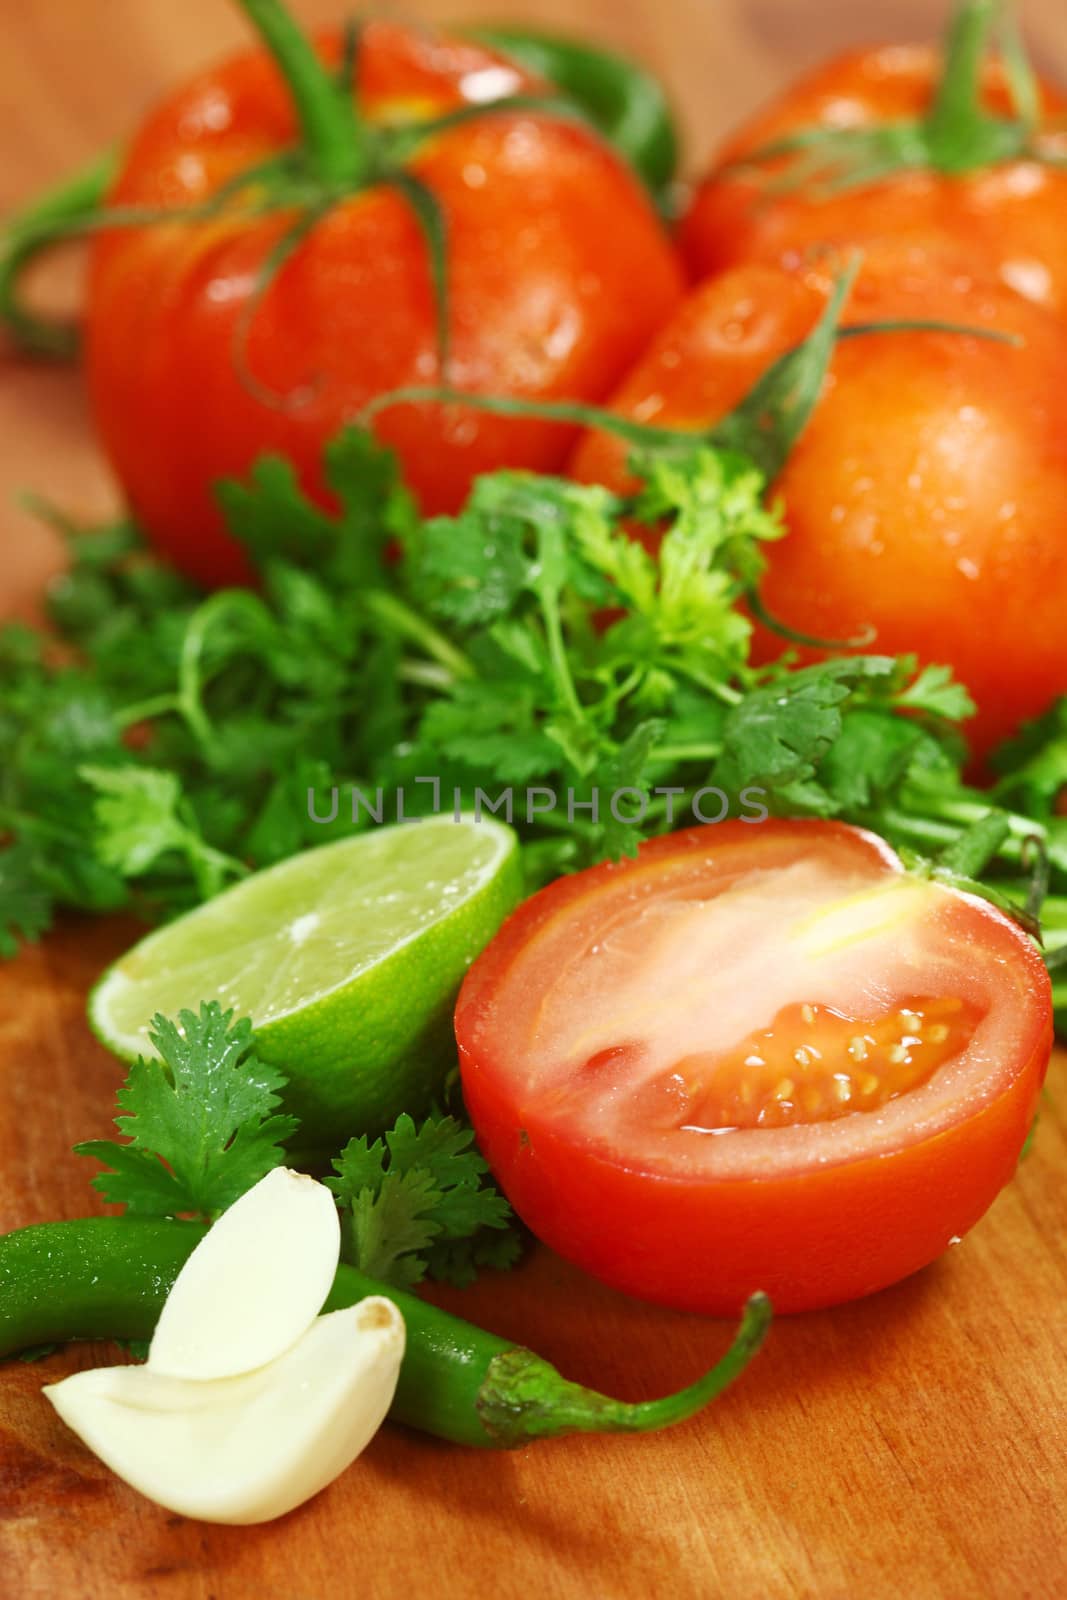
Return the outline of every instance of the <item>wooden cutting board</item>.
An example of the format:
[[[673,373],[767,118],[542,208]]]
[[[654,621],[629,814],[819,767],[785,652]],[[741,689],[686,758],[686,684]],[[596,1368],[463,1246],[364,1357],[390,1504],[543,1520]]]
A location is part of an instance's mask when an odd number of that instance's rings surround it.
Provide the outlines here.
[[[1067,1592],[1067,1125],[1067,1056],[1054,1061],[1037,1136],[1015,1182],[963,1244],[917,1278],[855,1306],[780,1322],[755,1367],[710,1413],[660,1437],[564,1440],[505,1455],[471,1453],[388,1427],[355,1468],[316,1501],[278,1524],[251,1530],[212,1528],[167,1515],[126,1489],[62,1427],[38,1390],[65,1372],[114,1358],[104,1346],[0,1368],[0,1595],[27,1600],[317,1600],[328,1594],[391,1600],[429,1589],[439,1600],[639,1600],[669,1592],[674,1600],[867,1600],[1050,1600]],[[240,36],[224,0],[50,1],[6,16],[0,82],[7,136],[0,151],[0,209],[23,198],[121,132],[162,84]],[[105,1135],[120,1071],[84,1025],[84,994],[99,971],[136,933],[130,925],[74,922],[0,972],[0,1229],[90,1211],[89,1165],[68,1153],[74,1140]],[[402,7],[405,15],[533,15],[641,50],[675,86],[695,152],[793,68],[870,27],[850,0],[547,0],[509,5],[427,1]],[[542,1250],[516,1272],[440,1298],[456,1311],[540,1350],[571,1376],[636,1400],[691,1380],[724,1348],[726,1326],[645,1307],[602,1289]],[[31,612],[45,576],[59,564],[54,542],[12,504],[14,491],[31,485],[78,512],[96,513],[114,502],[86,426],[76,377],[0,358],[0,613]],[[1067,79],[1067,39],[1059,0],[1036,1],[1027,11],[1042,55]],[[876,25],[887,36],[921,35],[935,23],[928,0],[879,0]],[[334,0],[309,0],[299,9],[311,19],[336,14]]]

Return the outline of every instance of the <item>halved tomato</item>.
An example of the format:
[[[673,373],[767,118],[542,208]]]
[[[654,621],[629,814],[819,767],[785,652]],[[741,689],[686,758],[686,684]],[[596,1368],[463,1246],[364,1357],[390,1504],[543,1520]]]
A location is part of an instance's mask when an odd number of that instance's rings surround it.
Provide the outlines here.
[[[1032,1119],[1052,1040],[1050,984],[1036,947],[1020,929],[984,901],[907,873],[889,847],[868,832],[833,822],[772,820],[695,828],[646,843],[636,857],[559,880],[522,905],[469,971],[455,1013],[464,1095],[484,1154],[519,1215],[546,1244],[605,1282],[636,1296],[704,1313],[732,1315],[751,1292],[762,1288],[785,1313],[832,1304],[885,1287],[930,1262],[979,1219],[1011,1176]]]

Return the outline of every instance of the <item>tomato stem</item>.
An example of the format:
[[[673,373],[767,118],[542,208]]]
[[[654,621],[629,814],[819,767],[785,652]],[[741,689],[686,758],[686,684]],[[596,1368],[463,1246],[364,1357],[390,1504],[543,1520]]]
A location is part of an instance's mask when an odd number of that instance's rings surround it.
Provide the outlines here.
[[[1038,87],[1024,47],[1004,0],[966,0],[950,24],[941,79],[923,130],[930,166],[951,176],[1022,156],[1028,149],[1039,117],[1040,101]],[[1008,118],[989,114],[982,104],[982,79],[994,28],[999,33],[1000,52],[1016,114]]]
[[[776,196],[804,190],[820,199],[881,182],[905,171],[935,171],[952,177],[1024,158],[1056,164],[1056,158],[1034,145],[1041,107],[1040,88],[1007,0],[963,0],[953,15],[946,38],[942,71],[927,114],[918,119],[895,120],[858,127],[808,126],[760,147],[733,163],[735,170],[750,170],[772,160],[780,169],[764,179],[764,193]],[[995,32],[1014,115],[992,114],[983,105],[983,75]]]
[[[952,17],[946,43],[944,69],[928,119],[928,135],[933,143],[942,143],[947,139],[958,140],[962,132],[972,130],[983,118],[980,103],[980,81],[991,30],[1001,8],[1000,0],[970,0]]]
[[[301,129],[304,148],[316,174],[326,182],[356,186],[366,177],[370,163],[369,141],[351,95],[329,74],[305,33],[280,0],[237,0],[282,74],[292,96]]]

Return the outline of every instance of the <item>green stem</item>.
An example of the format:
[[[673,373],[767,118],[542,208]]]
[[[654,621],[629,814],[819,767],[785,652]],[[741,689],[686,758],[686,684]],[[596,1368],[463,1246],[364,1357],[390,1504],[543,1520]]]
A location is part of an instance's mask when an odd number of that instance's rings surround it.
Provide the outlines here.
[[[927,816],[914,815],[896,807],[886,806],[878,809],[862,820],[867,826],[891,839],[907,839],[917,846],[939,849],[949,846],[958,836],[958,827]]]
[[[116,711],[113,715],[116,726],[122,731],[141,722],[148,721],[167,714],[180,712],[182,708],[179,696],[172,694],[163,694],[128,706]]]
[[[545,811],[536,813],[536,829],[572,839],[577,838],[590,845],[598,839],[600,834],[600,825],[587,822],[576,816],[572,822],[565,813],[561,815],[551,812]],[[531,847],[529,841],[524,838],[523,849]],[[552,877],[559,876],[554,870]]]
[[[564,638],[557,594],[547,585],[541,585],[539,596],[552,670],[561,699],[568,712],[577,722],[584,723],[586,719],[585,710],[578,696],[571,671],[566,645]]]
[[[1046,934],[1063,935],[1063,937],[1054,937],[1049,939],[1049,943],[1055,945],[1067,942],[1067,895],[1048,895],[1045,900],[1042,909],[1042,921]]]
[[[1034,144],[1041,107],[1039,86],[1018,32],[1007,12],[1008,0],[964,0],[953,16],[946,39],[943,69],[928,113],[920,119],[889,121],[855,128],[818,125],[803,128],[759,148],[736,163],[737,169],[758,168],[769,160],[782,164],[764,183],[764,192],[771,196],[805,191],[811,198],[825,198],[860,187],[870,187],[905,171],[933,171],[953,177],[1020,159],[1055,160]],[[1000,34],[1000,54],[1015,115],[993,115],[983,105],[983,69],[990,55],[994,29]]]
[[[402,682],[429,689],[439,693],[447,693],[455,684],[455,675],[451,670],[436,663],[413,660],[401,660],[397,667],[397,678]],[[361,712],[364,703],[360,697],[350,709]]]
[[[215,848],[206,842],[194,826],[183,823],[184,842],[183,849],[191,871],[196,880],[199,894],[204,901],[218,894],[229,878],[247,877],[252,870],[247,863]]]
[[[183,637],[178,670],[179,688],[175,707],[205,752],[213,746],[214,732],[203,702],[205,685],[204,658],[207,637],[220,616],[243,616],[250,620],[252,633],[249,640],[249,649],[255,649],[253,634],[257,626],[268,631],[273,627],[273,619],[259,597],[244,590],[222,589],[205,599],[190,616]]]
[[[571,401],[542,401],[519,397],[459,390],[446,385],[405,385],[376,396],[362,407],[356,420],[367,427],[379,413],[400,405],[428,403],[451,404],[503,417],[532,418],[577,426],[602,428],[632,445],[661,451],[673,447],[682,452],[689,452],[700,445],[701,435],[692,429],[672,428],[640,423],[597,405]]]
[[[722,744],[704,743],[661,745],[652,749],[647,758],[650,765],[670,765],[694,762],[712,762],[722,754]]]
[[[533,1439],[585,1432],[646,1432],[680,1423],[701,1410],[739,1376],[763,1343],[771,1321],[771,1303],[765,1294],[756,1293],[746,1303],[738,1333],[724,1357],[699,1380],[687,1388],[657,1400],[633,1403],[623,1402],[562,1379],[556,1370],[530,1351],[516,1347],[495,1357],[478,1396],[478,1412],[489,1436],[499,1445],[515,1447]]]
[[[927,122],[927,137],[936,148],[950,140],[954,145],[958,142],[961,132],[983,119],[980,101],[980,82],[991,31],[1001,8],[1000,0],[968,0],[953,17],[947,37],[943,72]]]
[[[848,639],[840,640],[827,640],[794,628],[770,612],[762,599],[758,587],[751,587],[744,598],[753,617],[767,629],[787,641],[805,647],[835,652],[868,648],[874,641],[878,633],[873,626],[867,625],[857,634]]]
[[[277,65],[291,93],[301,130],[304,148],[317,175],[328,182],[354,186],[366,178],[370,162],[370,143],[351,97],[343,92],[320,60],[306,34],[279,0],[237,0]]]
[[[903,796],[905,805],[914,806],[933,819],[950,823],[960,828],[968,828],[982,821],[990,812],[1003,810],[1008,826],[1008,837],[997,855],[1003,860],[1016,862],[1020,860],[1024,842],[1036,833],[1043,836],[1048,833],[1043,824],[1030,817],[1002,808],[993,796],[987,797],[980,792],[963,790],[956,797],[946,796],[939,788],[937,780],[924,779],[920,773],[909,777]],[[1053,850],[1054,863],[1059,866],[1058,852]]]
[[[691,666],[683,660],[679,660],[674,663],[673,671],[679,676],[687,679],[729,706],[737,706],[744,698],[742,691],[725,682],[718,680],[710,673]]]
[[[1000,53],[1005,75],[1019,121],[1031,136],[1038,129],[1041,113],[1041,95],[1038,81],[1030,61],[1014,11],[1009,6],[1001,19],[1000,36]]]
[[[363,593],[362,602],[368,612],[395,635],[417,645],[429,656],[457,678],[470,678],[474,672],[469,659],[441,633],[395,596],[379,589]]]

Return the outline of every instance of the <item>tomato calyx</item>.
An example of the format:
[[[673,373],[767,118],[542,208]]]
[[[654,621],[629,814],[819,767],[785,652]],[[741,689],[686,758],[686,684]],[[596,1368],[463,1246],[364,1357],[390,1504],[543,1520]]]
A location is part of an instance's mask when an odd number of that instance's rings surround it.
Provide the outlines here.
[[[740,175],[761,174],[764,192],[783,197],[803,189],[810,198],[825,199],[905,173],[929,171],[946,176],[958,176],[1024,159],[1055,166],[1067,165],[1067,154],[1042,137],[1039,127],[1040,97],[1036,75],[1010,9],[999,0],[964,0],[948,25],[940,83],[925,117],[858,127],[806,127],[751,151],[724,170]],[[988,113],[982,102],[983,73],[995,42],[1015,114],[1010,117]]]
[[[837,338],[862,333],[893,331],[894,324],[866,324],[860,329],[842,328],[839,322],[862,261],[857,254],[837,277],[824,309],[808,337],[778,358],[732,411],[709,429],[673,428],[638,422],[599,405],[567,401],[539,401],[505,395],[470,394],[441,385],[406,385],[377,396],[362,409],[359,420],[366,425],[381,412],[401,404],[435,401],[462,405],[496,415],[533,418],[604,429],[642,452],[688,457],[706,448],[747,458],[769,484],[778,475],[809,420],[820,394]],[[969,333],[982,331],[959,328],[949,330]]]
[[[367,129],[358,115],[351,92],[358,51],[358,31],[350,26],[346,31],[340,73],[335,77],[325,69],[304,32],[280,0],[237,0],[286,80],[301,128],[302,144],[312,170],[327,183],[357,184],[364,178],[371,159]]]
[[[962,834],[932,859],[902,846],[898,852],[906,869],[913,877],[942,884],[952,889],[984,899],[1012,921],[1040,945],[1044,944],[1041,911],[1048,892],[1050,869],[1047,838],[1035,828],[1018,839],[1018,860],[1027,877],[1024,899],[1001,891],[996,885],[983,880],[981,874],[1002,848],[1012,831],[1011,821],[1006,815],[990,812],[975,819]]]
[[[575,102],[553,93],[518,93],[454,108],[439,114],[375,126],[362,117],[355,88],[362,32],[356,23],[345,27],[339,70],[331,72],[280,0],[237,0],[284,78],[296,112],[301,137],[295,146],[238,174],[203,203],[190,206],[109,206],[106,199],[119,165],[115,153],[102,158],[11,223],[0,245],[0,323],[33,355],[71,361],[81,348],[77,327],[36,314],[21,298],[22,280],[31,263],[60,244],[111,231],[214,220],[225,213],[257,220],[281,212],[294,219],[265,259],[238,330],[236,359],[245,386],[265,404],[286,407],[306,401],[307,391],[275,395],[256,380],[247,363],[247,343],[257,313],[284,264],[305,239],[338,205],[375,186],[391,187],[407,202],[425,240],[435,305],[438,365],[447,376],[449,307],[446,220],[434,193],[407,166],[424,142],[472,120],[509,112],[539,112],[592,125]]]
[[[639,452],[684,458],[708,448],[748,458],[769,484],[780,474],[816,407],[837,340],[897,333],[943,333],[1014,346],[1021,342],[1015,335],[987,327],[922,318],[888,319],[840,325],[845,306],[863,260],[857,252],[834,280],[824,310],[807,337],[777,358],[735,408],[709,428],[675,427],[639,421],[597,404],[569,400],[541,401],[523,397],[460,391],[445,384],[403,385],[376,396],[361,409],[357,420],[367,426],[382,412],[401,405],[432,402],[457,405],[503,417],[529,418],[598,429],[614,435]],[[799,641],[833,649],[852,646],[856,641],[824,641],[797,634],[772,621],[768,623]]]

